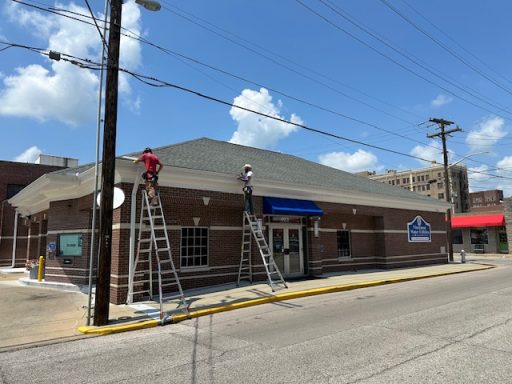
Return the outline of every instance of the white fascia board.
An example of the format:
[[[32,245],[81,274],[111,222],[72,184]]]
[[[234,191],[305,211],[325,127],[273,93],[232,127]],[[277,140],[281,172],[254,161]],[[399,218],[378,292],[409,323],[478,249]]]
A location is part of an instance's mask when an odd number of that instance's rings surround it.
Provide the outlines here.
[[[450,207],[448,203],[436,200],[428,201],[421,199],[396,198],[389,196],[336,189],[330,189],[257,179],[255,183],[254,196],[265,196],[313,200],[319,202],[326,202],[411,210],[417,211],[444,212]],[[163,187],[172,187],[230,193],[242,194],[242,183],[236,179],[238,175],[234,175],[174,167],[167,164],[159,175],[159,185]],[[123,160],[117,167],[120,173],[120,181],[132,183],[136,175],[144,170],[143,166],[136,165],[129,161]]]

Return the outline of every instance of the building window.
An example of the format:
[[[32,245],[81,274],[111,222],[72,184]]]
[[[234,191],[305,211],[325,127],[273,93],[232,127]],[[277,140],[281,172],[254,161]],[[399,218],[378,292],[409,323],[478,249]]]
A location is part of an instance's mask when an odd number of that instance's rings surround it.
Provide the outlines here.
[[[396,182],[397,185],[401,184],[400,183],[400,179],[397,179]]]
[[[25,187],[25,185],[11,184],[7,184],[6,193],[6,199],[9,199],[15,195]]]
[[[487,229],[471,229],[470,234],[471,240],[471,244],[488,244],[488,238]]]
[[[439,173],[437,174],[438,178],[441,178],[441,173]]]
[[[427,173],[425,176],[425,180],[428,181],[429,180],[429,176]]]
[[[412,182],[415,182],[415,176],[412,177]]]
[[[439,193],[438,195],[438,199],[443,200],[444,200],[444,193]]]
[[[438,183],[437,184],[437,188],[439,189],[443,188],[443,184],[444,183],[440,182]]]
[[[426,186],[426,190],[430,190],[430,184],[427,184]]]
[[[425,186],[424,185],[421,187],[423,192],[424,190],[425,192]]]
[[[82,234],[58,234],[58,256],[65,257],[78,256],[82,256]]]
[[[405,184],[407,183],[407,179],[405,178],[403,178],[402,183]]]
[[[344,230],[339,230],[337,233],[337,243],[338,257],[341,258],[345,257],[350,257],[351,255],[351,240],[350,231]]]
[[[416,191],[416,186],[413,186],[413,191]]]
[[[201,267],[208,266],[208,228],[188,227],[186,228],[182,228],[181,235],[181,267]]]
[[[453,244],[463,244],[463,239],[462,230],[460,230],[454,229],[452,232],[452,240]]]

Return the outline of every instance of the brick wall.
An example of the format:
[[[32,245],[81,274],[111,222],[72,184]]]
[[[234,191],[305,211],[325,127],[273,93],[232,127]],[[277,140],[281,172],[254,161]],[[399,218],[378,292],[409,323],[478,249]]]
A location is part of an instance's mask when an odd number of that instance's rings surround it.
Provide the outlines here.
[[[325,213],[320,222],[320,232],[318,237],[314,236],[312,218],[304,218],[305,265],[309,275],[319,275],[323,273],[379,267],[390,268],[422,264],[446,263],[446,254],[440,254],[440,247],[446,245],[446,236],[442,234],[433,234],[431,243],[408,243],[407,238],[407,223],[419,214],[430,224],[433,231],[445,231],[444,213],[414,212],[404,210],[326,203],[317,203]],[[160,194],[165,214],[174,262],[177,269],[183,289],[188,289],[232,282],[236,282],[240,257],[243,198],[242,194],[235,194],[174,188],[161,188]],[[69,258],[57,256],[47,262],[47,280],[71,282],[75,284],[87,284],[91,219],[92,215],[92,197],[88,196],[80,199],[52,202],[48,214],[48,241],[56,241],[58,232],[67,231],[77,231],[83,233],[82,256]],[[128,289],[131,184],[120,184],[126,196],[124,204],[114,211],[112,249],[111,301],[118,304],[126,301]],[[180,268],[181,227],[194,227],[194,217],[199,218],[198,227],[209,227],[208,264],[205,268]],[[347,258],[338,258],[336,231],[342,229],[343,223],[351,231],[352,255]],[[257,247],[253,244],[252,260],[254,280],[267,280]],[[256,215],[262,216],[262,197],[254,197]],[[137,225],[140,213],[141,187],[137,196]],[[176,291],[176,285],[167,287],[166,292]],[[203,204],[203,197],[209,197],[209,205]],[[64,264],[65,259],[71,259],[71,264]],[[141,288],[147,288],[148,283],[141,283]],[[147,270],[147,266],[140,269]]]
[[[6,200],[7,196],[7,189],[9,184],[26,186],[44,174],[61,169],[62,167],[42,165],[38,164],[24,163],[4,161],[0,161],[0,266],[10,266],[12,262],[12,255],[14,231],[14,225],[15,211]],[[18,223],[15,266],[20,267],[24,266],[27,255],[28,233],[28,228],[27,223],[20,219]],[[33,248],[40,236],[39,229],[32,227],[31,234],[30,249],[28,253],[30,256],[39,254],[38,249]]]

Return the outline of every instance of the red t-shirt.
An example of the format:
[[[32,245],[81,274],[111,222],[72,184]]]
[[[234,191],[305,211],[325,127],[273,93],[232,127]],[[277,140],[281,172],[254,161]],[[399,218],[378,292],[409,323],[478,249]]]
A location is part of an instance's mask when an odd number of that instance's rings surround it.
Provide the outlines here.
[[[139,160],[144,162],[145,168],[147,173],[147,177],[150,178],[156,175],[156,169],[158,164],[162,164],[161,163],[158,157],[158,156],[152,153],[143,153],[139,158]]]

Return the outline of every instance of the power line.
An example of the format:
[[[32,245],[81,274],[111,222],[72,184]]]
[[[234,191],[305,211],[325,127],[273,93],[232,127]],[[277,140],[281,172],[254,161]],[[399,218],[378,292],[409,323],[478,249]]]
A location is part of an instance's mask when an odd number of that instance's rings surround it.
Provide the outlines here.
[[[512,80],[509,79],[495,70],[488,64],[476,55],[467,49],[450,36],[448,33],[444,32],[442,28],[435,24],[431,21],[414,7],[406,0],[401,0],[405,5],[411,9],[424,20],[429,24],[436,30],[444,35],[448,39],[465,52],[489,70],[506,81],[512,84]]]
[[[194,90],[151,77],[139,74],[119,67],[120,71],[128,74],[140,81],[148,85],[161,88],[166,87],[173,88],[228,106],[243,110],[280,122],[296,126],[303,129],[329,137],[361,145],[368,147],[427,162],[431,162],[431,160],[374,145],[361,141],[337,135],[301,124],[295,123],[279,117],[269,115],[247,108],[210,96],[206,95]],[[8,46],[15,47],[24,48],[37,53],[45,55],[55,60],[62,60],[81,68],[95,70],[102,70],[101,65],[89,59],[79,58],[75,56],[63,53],[51,51],[45,49],[32,47],[24,45],[0,41],[0,43]],[[491,174],[486,172],[473,170],[467,172],[487,175],[491,177],[505,179],[512,179],[512,177]],[[498,170],[507,170],[505,169],[495,168]]]
[[[96,19],[88,1],[89,0],[85,0],[85,2],[87,6],[91,16],[97,29],[101,39],[103,45],[106,53],[107,51],[108,53],[108,47],[104,37],[97,23]]]
[[[433,81],[413,70],[396,60],[390,56],[382,52],[368,43],[349,32],[327,18],[302,2],[301,0],[294,0],[306,9],[332,26],[346,34],[353,39],[357,41],[373,51],[397,65],[403,69],[422,79],[430,84],[435,86],[439,88],[465,102],[490,113],[496,114],[496,112],[489,109],[483,106],[479,105],[468,99],[464,97],[459,95],[445,87]]]
[[[455,52],[448,47],[437,39],[429,34],[422,28],[413,21],[406,16],[395,7],[390,4],[387,0],[380,0],[382,3],[403,19],[412,26],[450,54],[452,56],[469,68],[478,74],[492,83],[499,88],[512,95],[512,91],[509,89],[503,86],[490,77],[474,66]]]
[[[350,16],[338,6],[327,0],[317,0],[320,2],[344,19],[364,32],[380,42],[400,55],[431,74],[456,88],[494,108],[510,114],[511,112],[490,99],[492,102],[486,100],[486,97],[477,91],[466,85],[466,89],[447,77],[447,76],[437,69],[422,63],[414,56],[394,46],[369,28],[356,21],[353,17]]]
[[[293,100],[318,109],[338,116],[373,128],[401,138],[427,146],[431,146],[429,144],[383,128],[376,125],[348,115],[333,110],[294,96],[261,83],[256,82],[205,63],[175,51],[170,50],[153,43],[126,28],[121,28],[131,34],[122,33],[123,36],[134,39],[151,46],[169,55],[185,59],[223,74],[251,84],[269,89],[271,91]],[[354,98],[336,89],[326,85],[329,88],[347,97],[355,100],[365,105],[412,125],[417,125],[404,120],[398,117],[364,102]],[[51,13],[67,17],[69,16],[60,14],[56,11],[67,11],[54,8]],[[91,17],[77,12],[68,11],[72,14],[87,18]],[[19,0],[12,0],[22,4],[30,6],[30,4],[24,3]],[[45,11],[50,11],[40,7],[35,8]],[[70,17],[77,21],[82,21],[79,19]],[[87,23],[89,26],[94,24]]]
[[[191,23],[232,43],[245,48],[255,54],[267,59],[268,58],[256,51],[248,47],[225,36],[221,33],[214,31],[198,22],[197,22],[189,18],[194,18],[206,24],[257,48],[262,51],[266,52],[296,66],[332,82],[350,89],[378,102],[389,106],[409,115],[421,118],[421,116],[399,106],[394,105],[386,101],[376,97],[340,81],[315,70],[302,64],[270,50],[269,49],[216,25],[200,17],[169,3],[169,1],[164,0],[165,3],[176,10],[172,10],[164,6],[163,9]]]

